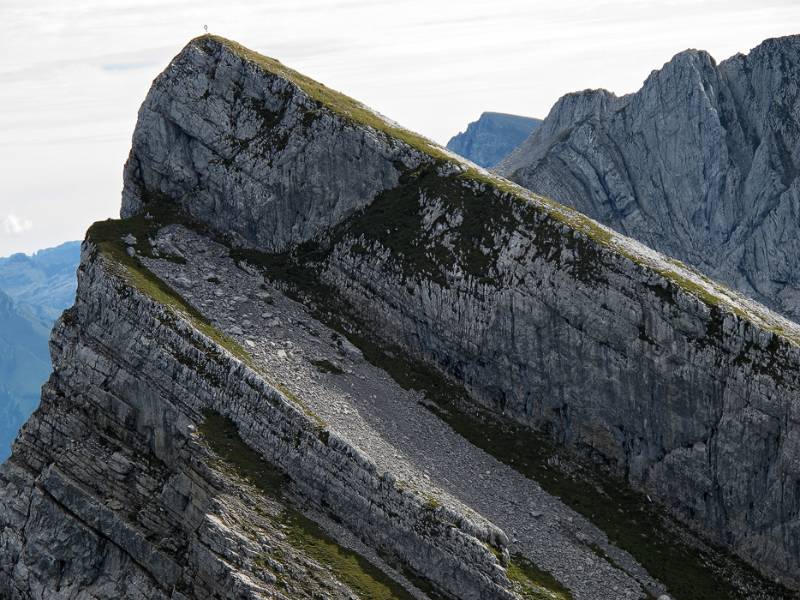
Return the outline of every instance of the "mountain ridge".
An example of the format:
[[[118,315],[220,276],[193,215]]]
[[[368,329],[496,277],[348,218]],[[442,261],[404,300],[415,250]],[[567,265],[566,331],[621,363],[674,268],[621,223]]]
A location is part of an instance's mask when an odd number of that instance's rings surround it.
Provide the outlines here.
[[[403,164],[404,176],[397,174],[396,143],[389,137],[389,162],[381,167],[380,156],[388,151],[379,146],[376,154],[366,157],[349,141],[350,129],[339,135],[339,126],[325,118],[305,119],[288,99],[280,100],[283,122],[270,120],[270,135],[281,135],[284,126],[288,137],[277,150],[274,146],[238,151],[239,146],[218,145],[213,152],[227,160],[211,171],[195,171],[185,156],[173,156],[175,165],[161,165],[150,149],[153,140],[138,142],[136,136],[126,172],[126,192],[130,205],[145,210],[139,198],[167,193],[174,203],[239,247],[283,254],[267,263],[269,272],[284,272],[302,286],[315,278],[341,294],[353,305],[373,308],[369,313],[371,330],[383,331],[383,341],[398,344],[463,382],[466,377],[470,395],[492,407],[498,405],[528,424],[537,417],[529,414],[524,393],[499,401],[492,396],[506,396],[506,390],[493,391],[497,373],[470,363],[476,371],[467,375],[467,365],[445,363],[447,356],[472,355],[475,347],[464,348],[446,332],[432,321],[434,306],[466,307],[461,288],[473,280],[480,285],[500,285],[502,273],[518,260],[533,261],[536,277],[543,276],[536,269],[560,268],[558,280],[566,286],[580,284],[584,294],[597,294],[611,280],[621,282],[620,275],[595,275],[595,270],[618,269],[638,282],[655,276],[640,292],[631,292],[638,302],[659,288],[664,277],[675,298],[686,296],[687,300],[670,300],[656,310],[664,319],[677,319],[665,307],[672,303],[710,323],[702,327],[705,336],[755,336],[753,347],[775,347],[768,339],[796,340],[797,326],[692,270],[602,226],[563,205],[526,191],[467,163],[462,163],[424,140],[411,135],[412,145]],[[369,174],[368,182],[387,181],[395,189],[378,195],[372,204],[357,204],[341,209],[345,196],[338,195],[326,222],[319,220],[318,209],[308,198],[320,199],[318,195],[292,183],[296,177],[316,189],[348,190],[365,184],[363,180],[350,181],[352,171],[329,168],[327,156],[316,160],[316,149],[305,141],[299,121],[322,139],[335,129],[340,154],[336,161],[359,155],[360,170]],[[289,178],[266,169],[258,174],[248,169],[248,186],[256,178],[260,183],[244,193],[230,185],[238,179],[239,165],[252,165],[251,152],[267,152],[264,166],[277,159],[299,170]],[[193,136],[214,136],[213,129],[194,128],[172,103],[162,105],[160,95],[154,94],[147,114],[164,114],[183,123],[180,138],[191,148]],[[204,66],[222,48],[238,50],[214,39],[215,45],[198,47],[199,54],[184,58],[191,66],[185,76],[205,80],[203,69],[211,68],[217,82],[218,68]],[[396,306],[395,295],[405,286],[394,278],[414,277],[415,273],[436,286],[418,297],[407,307]],[[256,131],[261,118],[251,113],[247,101],[240,97],[232,108],[242,129]],[[380,293],[374,284],[363,288],[361,280],[368,272],[376,283],[391,274],[389,287]],[[497,213],[472,213],[483,193],[491,200]],[[438,320],[458,331],[465,326],[455,314],[440,313]],[[271,223],[281,222],[282,231],[300,232],[291,239],[274,237]],[[670,379],[683,376],[662,370],[657,358],[651,374]],[[304,94],[292,98],[307,109],[315,110],[314,99]],[[641,341],[653,339],[647,323],[635,326]],[[531,226],[532,246],[521,245],[517,236]],[[448,218],[449,227],[434,236],[430,228]],[[374,132],[382,139],[393,131],[391,122],[388,129],[381,125]],[[566,249],[555,251],[548,239],[565,240]],[[434,208],[436,197],[451,198],[453,203]],[[632,391],[620,391],[608,401],[617,402]],[[494,341],[495,331],[480,334],[484,324],[474,332]],[[249,223],[266,223],[266,230],[248,224],[241,217],[246,214]],[[525,258],[510,258],[508,245]],[[181,103],[193,107],[193,91]],[[147,122],[141,129],[149,133],[158,127]],[[679,451],[667,460],[684,461]],[[508,224],[516,222],[520,228],[515,234]],[[486,308],[493,314],[498,308],[491,302]],[[789,347],[777,342],[782,351],[795,352]],[[566,347],[556,346],[556,352],[570,352]],[[537,314],[528,316],[536,322],[544,316]],[[614,460],[630,460],[613,452]],[[545,300],[546,311],[552,310],[551,300]],[[352,269],[351,264],[360,264],[363,272]],[[505,349],[506,355],[515,355],[516,349]],[[708,342],[700,341],[698,348],[707,348]],[[756,330],[748,330],[747,322],[755,324]],[[414,333],[424,322],[427,329]],[[595,330],[587,323],[577,327]],[[358,139],[365,131],[352,132]],[[433,217],[442,209],[446,216]],[[422,300],[432,294],[431,304]],[[290,209],[279,204],[291,201]],[[525,288],[527,294],[537,295],[535,291]],[[434,161],[431,167],[425,167],[425,161]],[[419,313],[404,314],[412,308]],[[378,263],[369,265],[369,256]],[[484,352],[500,352],[487,347]],[[664,451],[653,449],[657,457]],[[299,136],[296,145],[291,135]],[[599,439],[591,444],[606,444]],[[251,55],[241,54],[247,62]],[[763,359],[754,357],[755,365]],[[637,315],[641,309],[630,309]],[[263,200],[274,197],[277,202]]]
[[[297,86],[311,103],[326,106],[335,114],[350,122],[368,127],[386,138],[390,143],[401,141],[417,154],[403,168],[415,168],[421,155],[443,162],[443,171],[479,185],[490,185],[513,201],[523,203],[555,220],[594,243],[637,263],[653,269],[661,275],[710,306],[717,306],[795,344],[800,343],[800,326],[770,311],[680,262],[658,254],[634,239],[623,236],[567,205],[532,192],[516,183],[467,162],[426,138],[406,129],[355,100],[284,67],[280,62],[256,53],[220,36],[208,34],[194,39],[185,50],[203,42],[211,42],[228,49],[251,65]],[[154,168],[151,173],[142,173],[133,149],[125,167],[126,184],[123,189],[120,216],[126,218],[141,213],[148,201],[160,199],[163,192],[152,192],[146,189],[150,179],[165,176]],[[270,251],[282,251],[292,244],[303,243],[318,233],[326,224],[311,219],[306,231],[296,234],[294,224],[288,227],[292,232],[289,238],[281,238],[282,230],[274,228],[269,232],[271,237],[262,241]],[[339,219],[362,208],[363,201],[350,197],[346,201],[353,204],[344,208],[333,206],[333,220]],[[240,231],[246,227],[241,221],[229,223],[233,228],[219,232],[237,244],[247,244]],[[194,218],[195,203],[206,209],[210,199],[201,194],[191,198],[192,204],[181,205]],[[134,132],[134,148],[137,143],[137,133],[158,139],[164,135],[147,129],[145,124],[141,132]],[[244,148],[239,146],[222,159],[230,164]],[[241,203],[237,190],[227,189],[234,203]],[[186,180],[179,176],[177,185],[197,185],[196,180]],[[184,196],[178,199],[179,205],[186,199],[187,190],[177,189]],[[395,171],[388,181],[395,185],[399,176]],[[374,177],[385,185],[384,174]],[[142,144],[146,149],[151,140],[142,140]],[[279,147],[287,142],[281,138]],[[348,165],[341,165],[344,172]]]
[[[76,283],[74,271],[77,267],[79,242],[70,242],[57,247],[42,250],[32,255],[18,254],[0,259],[0,375],[0,409],[2,413],[0,432],[0,459],[6,459],[17,431],[38,405],[41,388],[50,370],[50,360],[47,340],[53,323],[63,310],[73,302]]]
[[[490,168],[495,166],[531,134],[541,123],[540,119],[504,113],[487,111],[482,113],[477,121],[469,123],[464,131],[453,136],[446,144],[446,148],[461,155],[484,168]]]
[[[501,460],[485,426],[465,429],[463,415],[478,413],[518,428],[523,449],[537,428],[552,442],[604,464],[615,478],[650,494],[670,512],[789,585],[796,585],[790,527],[800,501],[783,482],[794,475],[793,394],[798,386],[797,326],[576,212],[471,165],[333,92],[295,76],[230,42],[206,36],[192,41],[155,81],[142,107],[124,173],[122,218],[93,225],[84,244],[76,304],[60,318],[52,338],[54,369],[37,412],[18,437],[12,457],[0,470],[0,522],[3,526],[0,590],[21,597],[33,585],[66,598],[88,580],[94,593],[122,596],[134,585],[150,597],[204,598],[216,595],[315,597],[325,588],[344,598],[356,585],[315,553],[321,542],[293,528],[296,509],[418,597],[606,599],[657,596],[693,589],[712,599],[723,588],[732,598],[793,596],[674,522],[651,540],[632,522],[613,536],[592,525],[592,506],[611,506],[615,520],[625,517],[599,482],[583,512],[543,491],[518,448]],[[567,454],[548,454],[546,472],[575,477]],[[269,501],[250,487],[269,490],[275,469],[289,492]],[[304,567],[316,561],[323,566],[321,580],[310,580]],[[260,519],[249,506],[272,506]],[[337,111],[317,99],[334,98]]]
[[[678,53],[661,69],[652,71],[639,91],[618,98],[607,92],[569,94],[556,103],[539,131],[530,137],[496,169],[523,185],[566,202],[615,229],[679,259],[792,318],[798,316],[798,276],[795,270],[797,250],[789,224],[798,222],[793,207],[800,161],[796,151],[798,138],[797,90],[794,81],[800,54],[800,36],[768,39],[745,55],[740,53],[718,64],[707,52],[690,50]]]

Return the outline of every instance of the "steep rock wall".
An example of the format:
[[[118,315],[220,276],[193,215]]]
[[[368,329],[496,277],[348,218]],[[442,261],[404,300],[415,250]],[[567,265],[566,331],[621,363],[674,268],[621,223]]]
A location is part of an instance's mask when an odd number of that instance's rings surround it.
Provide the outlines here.
[[[123,214],[147,211],[144,201],[177,202],[196,219],[219,233],[235,231],[234,243],[261,251],[292,250],[277,261],[295,286],[325,285],[329,304],[338,293],[371,327],[374,337],[398,345],[467,386],[476,400],[523,423],[546,430],[563,443],[608,462],[679,515],[774,576],[799,585],[800,443],[798,432],[798,327],[683,266],[574,212],[451,159],[443,151],[391,124],[314,100],[313,87],[259,64],[260,59],[223,40],[203,38],[190,44],[157,81],[141,111],[137,131],[155,131],[175,121],[174,136],[146,145],[137,133],[126,173]],[[352,158],[351,135],[375,142],[351,170],[314,171],[313,184],[294,175],[311,162],[290,143],[227,164],[221,159],[236,142],[217,136],[205,137],[198,115],[213,111],[236,116],[226,90],[204,95],[217,65],[233,65],[255,90],[292,89],[291,96],[322,115],[313,121],[290,120],[291,108],[275,117],[277,132],[294,123],[288,138]],[[233,202],[224,191],[230,180],[257,172],[282,190],[280,201],[266,195]],[[349,210],[314,213],[317,192],[323,205],[339,206],[338,192]],[[213,154],[198,169],[192,158],[196,151]],[[205,170],[212,161],[221,161],[224,171]],[[393,175],[378,181],[373,174],[385,169]],[[266,104],[277,101],[265,91]]]
[[[295,492],[305,501],[340,520],[362,539],[455,598],[516,598],[491,547],[499,554],[507,540],[501,531],[476,515],[468,516],[443,507],[432,510],[418,494],[400,488],[390,473],[378,473],[374,463],[346,440],[325,429],[292,400],[196,328],[179,312],[158,302],[131,285],[123,267],[100,255],[91,242],[84,247],[76,305],[61,318],[52,337],[54,372],[43,393],[42,404],[16,441],[12,457],[0,470],[0,590],[5,597],[104,598],[262,597],[275,581],[256,561],[259,545],[245,541],[245,534],[219,525],[216,494],[194,435],[206,409],[216,411],[234,421],[244,442],[289,475]],[[286,535],[271,531],[278,540]]]
[[[800,160],[800,96],[797,82],[800,71],[800,36],[767,40],[746,55],[738,54],[718,64],[707,52],[688,50],[679,54],[650,75],[637,93],[619,97],[600,89],[568,94],[557,102],[541,127],[497,167],[498,172],[534,191],[556,199],[660,251],[687,262],[795,320],[800,316],[797,227]]]

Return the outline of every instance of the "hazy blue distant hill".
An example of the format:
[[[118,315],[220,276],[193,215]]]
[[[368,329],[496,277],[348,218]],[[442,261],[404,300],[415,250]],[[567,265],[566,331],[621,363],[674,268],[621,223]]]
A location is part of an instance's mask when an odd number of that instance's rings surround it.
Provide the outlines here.
[[[63,310],[73,303],[76,286],[75,273],[79,259],[80,242],[68,242],[57,247],[40,251],[32,255],[16,254],[6,258],[0,258],[0,461],[5,459],[18,429],[38,405],[41,386],[51,369],[48,347],[48,336],[53,323]]]
[[[49,331],[37,321],[22,313],[7,294],[0,291],[0,459],[5,459],[10,451],[10,445],[14,438],[18,429],[38,404],[40,388],[50,370],[47,341]]]
[[[0,258],[0,289],[10,296],[17,304],[26,305],[35,311],[38,317],[45,323],[51,324],[65,308],[73,303],[76,286],[75,275],[80,253],[80,241],[70,241],[53,248],[41,250],[31,255],[17,254],[4,258]]]
[[[470,123],[465,131],[454,136],[447,144],[447,148],[481,166],[488,168],[493,167],[520,145],[541,123],[540,119],[502,113],[490,112],[484,112],[477,121]]]

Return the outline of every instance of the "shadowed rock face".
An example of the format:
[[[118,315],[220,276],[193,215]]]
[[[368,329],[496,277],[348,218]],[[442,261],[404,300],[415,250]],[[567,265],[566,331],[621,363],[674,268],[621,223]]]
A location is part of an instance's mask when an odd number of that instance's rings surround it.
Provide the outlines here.
[[[446,147],[451,150],[479,165],[488,168],[493,167],[507,156],[541,124],[541,120],[522,116],[492,112],[484,112],[477,121],[470,123],[465,131],[458,134],[449,140]]]
[[[190,43],[155,82],[141,109],[124,180],[122,221],[95,224],[84,246],[76,305],[61,318],[50,343],[55,367],[38,410],[19,436],[11,458],[0,471],[0,591],[15,599],[38,595],[72,599],[85,586],[97,597],[171,598],[260,597],[345,597],[354,589],[330,566],[313,578],[314,545],[298,543],[286,525],[259,510],[265,500],[209,447],[203,429],[208,410],[227,418],[246,445],[290,478],[288,502],[333,522],[354,542],[412,579],[414,596],[479,600],[541,597],[597,600],[659,596],[666,587],[597,530],[549,497],[557,517],[541,514],[531,503],[539,485],[512,485],[514,474],[460,463],[445,473],[399,449],[437,430],[428,413],[371,425],[370,403],[420,401],[363,363],[362,355],[321,322],[330,318],[398,361],[410,359],[433,369],[434,378],[467,390],[472,403],[527,427],[541,429],[562,445],[607,465],[707,536],[791,585],[798,585],[799,454],[800,327],[655,252],[576,213],[473,167],[356,104],[226,40],[205,36]],[[303,352],[336,346],[341,365],[324,356],[331,396],[314,381],[305,386]],[[567,590],[543,578],[534,594],[519,561],[539,559]],[[448,456],[486,456],[447,430]],[[310,304],[299,311],[281,289]],[[369,397],[353,399],[363,385]]]
[[[764,41],[747,55],[736,55],[718,65],[705,51],[688,50],[677,55],[661,69],[652,73],[638,92],[619,98],[601,89],[570,94],[558,101],[540,128],[496,168],[499,172],[528,188],[565,203],[658,250],[682,260],[792,318],[800,318],[800,245],[797,238],[800,159],[800,35]]]
[[[338,222],[372,200],[380,191],[396,186],[401,171],[416,166],[421,158],[403,145],[377,136],[372,130],[354,126],[321,108],[293,84],[281,77],[259,78],[259,68],[220,47],[191,46],[157,79],[140,111],[130,157],[126,164],[121,216],[125,217],[140,212],[145,202],[161,197],[180,198],[181,207],[204,220],[215,215],[207,224],[220,233],[256,244],[263,249],[278,250],[318,234],[332,222]],[[207,148],[200,140],[214,140]],[[178,90],[176,80],[187,87]]]

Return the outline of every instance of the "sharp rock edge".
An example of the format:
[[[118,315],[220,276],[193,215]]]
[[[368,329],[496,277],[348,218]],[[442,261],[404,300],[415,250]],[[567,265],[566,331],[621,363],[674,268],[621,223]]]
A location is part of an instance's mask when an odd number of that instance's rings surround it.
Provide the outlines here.
[[[155,82],[140,111],[125,175],[122,216],[136,219],[166,205],[177,208],[195,225],[235,247],[290,257],[294,274],[308,271],[337,305],[354,307],[377,342],[398,347],[464,386],[475,401],[524,425],[546,430],[562,444],[606,462],[690,523],[773,576],[797,586],[800,449],[796,328],[767,310],[558,205],[514,187],[272,61],[215,37],[193,40]],[[504,568],[509,540],[494,524],[456,504],[438,509],[375,468],[369,456],[313,419],[283,392],[197,327],[185,309],[172,309],[132,284],[125,267],[89,240],[84,247],[76,305],[62,317],[51,340],[55,372],[43,391],[42,405],[20,435],[2,472],[0,589],[10,597],[78,597],[87,589],[97,597],[259,597],[278,592],[274,568],[256,569],[254,559],[284,540],[268,520],[248,536],[247,490],[221,493],[225,481],[194,432],[210,408],[232,419],[246,443],[290,475],[299,497],[336,517],[366,543],[394,557],[445,595],[462,598],[518,598]],[[316,583],[293,579],[313,587],[337,579],[328,569]]]

